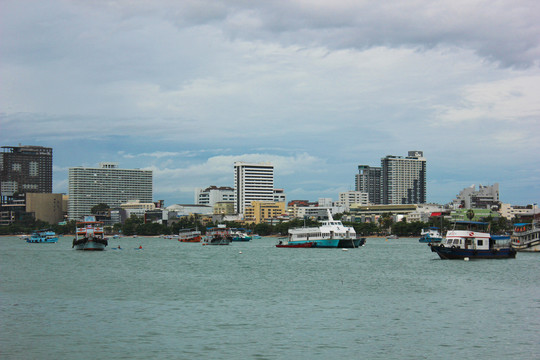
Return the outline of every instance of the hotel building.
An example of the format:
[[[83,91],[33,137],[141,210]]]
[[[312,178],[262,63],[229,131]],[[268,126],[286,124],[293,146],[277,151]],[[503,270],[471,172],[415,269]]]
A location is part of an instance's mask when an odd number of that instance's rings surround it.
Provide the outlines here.
[[[367,165],[358,165],[358,173],[355,177],[355,190],[361,192],[368,194],[368,201],[372,204],[381,204],[382,197],[381,196],[381,167],[371,167]]]
[[[423,156],[423,151],[409,151],[407,157],[393,156],[389,155],[381,159],[381,168],[382,204],[421,204],[426,203],[426,160]]]
[[[246,207],[250,206],[253,201],[274,202],[274,166],[268,163],[256,163],[234,162],[234,178],[235,200],[235,211],[239,214],[244,214]]]
[[[151,203],[153,195],[152,174],[152,170],[128,169],[119,169],[117,163],[101,163],[98,168],[77,167],[69,169],[68,176],[69,199],[68,202],[68,218],[71,220],[77,220],[90,213],[92,207],[101,203],[105,203],[111,208],[116,208],[125,203],[138,200],[142,203]]]

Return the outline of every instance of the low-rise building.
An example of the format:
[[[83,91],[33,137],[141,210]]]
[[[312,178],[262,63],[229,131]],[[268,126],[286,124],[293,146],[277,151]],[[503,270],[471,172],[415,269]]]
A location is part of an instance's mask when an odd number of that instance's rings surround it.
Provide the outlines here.
[[[247,223],[253,223],[257,224],[262,223],[271,223],[273,218],[274,219],[282,216],[286,213],[285,208],[285,202],[270,202],[252,201],[250,205],[245,208],[244,217],[244,221]]]

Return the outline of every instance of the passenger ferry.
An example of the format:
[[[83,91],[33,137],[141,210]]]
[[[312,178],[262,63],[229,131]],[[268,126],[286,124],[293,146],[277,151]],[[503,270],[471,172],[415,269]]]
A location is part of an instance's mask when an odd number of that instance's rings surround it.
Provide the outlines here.
[[[429,243],[432,252],[436,252],[441,259],[498,259],[515,258],[517,251],[510,246],[510,236],[501,236],[493,235],[485,231],[479,231],[480,228],[486,228],[490,223],[466,221],[457,221],[454,225],[465,228],[461,230],[452,229],[448,231],[446,235],[446,239],[439,244]]]
[[[520,223],[514,224],[514,228],[511,237],[511,245],[516,251],[531,252],[540,252],[540,224],[536,220],[531,223]]]
[[[331,212],[327,209],[328,215],[328,220],[322,222],[322,225],[318,227],[306,227],[291,229],[289,229],[288,244],[292,245],[313,242],[313,247],[322,248],[356,248],[360,246],[365,242],[365,238],[357,238],[356,233],[353,227],[344,226],[341,221],[333,219]]]
[[[95,216],[85,216],[84,221],[76,222],[76,236],[71,247],[77,250],[100,251],[104,250],[108,244],[108,240],[104,237],[103,226],[103,222],[96,220]]]

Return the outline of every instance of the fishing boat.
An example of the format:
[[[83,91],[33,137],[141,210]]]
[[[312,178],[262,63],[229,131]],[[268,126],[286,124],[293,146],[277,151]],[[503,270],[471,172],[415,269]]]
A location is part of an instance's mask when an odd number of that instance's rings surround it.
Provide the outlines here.
[[[33,232],[30,236],[26,237],[26,242],[31,243],[54,243],[58,242],[58,238],[57,234],[53,231],[49,229],[44,229],[42,230],[37,230]]]
[[[364,238],[357,238],[356,233],[353,227],[344,226],[341,221],[333,219],[331,212],[327,210],[328,216],[328,220],[322,222],[322,225],[318,227],[306,227],[289,229],[288,244],[301,244],[310,242],[314,243],[313,247],[322,248],[355,248],[360,246],[360,244]]]
[[[432,252],[436,252],[441,259],[500,259],[515,258],[517,251],[510,246],[510,236],[493,235],[489,233],[489,230],[485,230],[489,225],[489,223],[468,221],[456,221],[453,230],[447,231],[446,238],[438,244],[432,243],[429,244]],[[455,229],[459,227],[462,229]]]
[[[279,243],[275,245],[277,246],[275,247],[282,248],[307,248],[316,247],[315,243],[313,242],[307,242],[303,243],[293,244],[287,242],[279,241]]]
[[[442,236],[440,232],[438,227],[430,227],[421,230],[421,236],[419,240],[419,242],[424,243],[438,243],[442,241]]]
[[[514,224],[514,228],[511,237],[511,247],[517,251],[528,252],[540,252],[540,223],[534,221],[531,223],[520,223]]]
[[[231,229],[232,241],[236,241],[243,242],[249,241],[253,238],[247,234],[244,229]]]
[[[79,222],[76,222],[76,235],[72,247],[77,250],[98,251],[103,251],[108,244],[108,239],[104,237],[103,226],[103,222],[100,221],[96,221],[95,216],[85,216],[83,221]]]
[[[203,245],[229,245],[232,240],[231,230],[224,225],[218,225],[217,227],[207,228],[206,234],[204,240]]]
[[[183,242],[199,242],[202,240],[202,236],[201,232],[196,229],[181,229],[179,232],[178,237],[178,241]]]

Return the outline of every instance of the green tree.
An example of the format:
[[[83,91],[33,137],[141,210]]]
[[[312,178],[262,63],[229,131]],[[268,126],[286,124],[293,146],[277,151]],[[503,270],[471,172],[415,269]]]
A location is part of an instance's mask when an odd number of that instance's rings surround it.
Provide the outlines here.
[[[99,203],[91,208],[90,212],[95,215],[96,214],[104,213],[108,211],[110,208],[107,204],[103,203]]]

